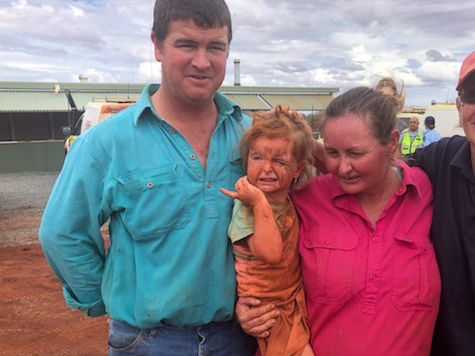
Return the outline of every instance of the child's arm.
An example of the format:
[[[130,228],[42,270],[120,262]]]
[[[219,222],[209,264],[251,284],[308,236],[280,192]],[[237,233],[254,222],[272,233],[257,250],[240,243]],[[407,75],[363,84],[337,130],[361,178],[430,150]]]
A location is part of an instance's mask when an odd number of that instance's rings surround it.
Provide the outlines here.
[[[234,192],[221,188],[220,191],[234,199],[238,199],[252,208],[254,217],[254,233],[247,238],[246,240],[251,251],[255,257],[268,263],[276,263],[280,261],[283,249],[282,244],[282,239],[271,207],[264,193],[258,188],[249,183],[246,175],[237,181],[235,187],[237,191]]]

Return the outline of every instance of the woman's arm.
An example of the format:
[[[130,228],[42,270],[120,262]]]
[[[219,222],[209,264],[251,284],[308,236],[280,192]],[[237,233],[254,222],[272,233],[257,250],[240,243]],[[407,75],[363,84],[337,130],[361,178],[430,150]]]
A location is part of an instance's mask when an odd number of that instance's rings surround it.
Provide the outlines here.
[[[313,155],[315,168],[317,169],[319,173],[324,174],[328,173],[325,162],[325,155],[324,146],[322,142],[318,140],[314,140],[314,147],[312,155]]]

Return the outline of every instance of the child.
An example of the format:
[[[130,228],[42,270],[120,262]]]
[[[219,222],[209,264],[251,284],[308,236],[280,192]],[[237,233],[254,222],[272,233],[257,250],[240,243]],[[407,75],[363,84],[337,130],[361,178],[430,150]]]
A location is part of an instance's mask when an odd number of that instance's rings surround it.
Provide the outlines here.
[[[269,338],[258,338],[259,349],[262,356],[302,356],[314,355],[309,343],[309,332],[306,322],[307,315],[300,266],[300,257],[298,253],[298,236],[299,226],[297,214],[288,196],[289,190],[293,184],[311,178],[313,139],[311,130],[305,119],[295,112],[277,105],[273,111],[255,114],[252,126],[243,136],[240,143],[240,151],[247,174],[236,182],[234,192],[221,188],[222,192],[235,200],[233,215],[228,232],[233,245],[239,297],[253,296],[261,299],[263,303],[273,303],[279,308],[281,316],[271,330]]]

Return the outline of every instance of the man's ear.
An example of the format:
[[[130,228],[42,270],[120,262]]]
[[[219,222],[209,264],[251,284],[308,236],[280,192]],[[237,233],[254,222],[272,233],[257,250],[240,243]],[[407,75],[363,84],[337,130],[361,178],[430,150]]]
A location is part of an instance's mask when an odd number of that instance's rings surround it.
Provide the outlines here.
[[[458,111],[459,121],[459,126],[462,127],[462,122],[460,113],[461,111],[461,107],[462,103],[459,96],[457,96],[456,101],[456,106]]]
[[[154,46],[154,51],[155,59],[160,63],[163,55],[162,53],[161,46],[158,40],[155,36],[153,32],[151,32],[151,40]]]

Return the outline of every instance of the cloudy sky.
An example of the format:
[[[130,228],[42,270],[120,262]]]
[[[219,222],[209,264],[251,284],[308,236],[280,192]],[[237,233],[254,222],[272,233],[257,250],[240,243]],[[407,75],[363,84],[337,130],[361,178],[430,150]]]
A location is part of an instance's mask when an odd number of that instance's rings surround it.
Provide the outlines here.
[[[374,85],[380,76],[390,75],[404,82],[406,88],[408,105],[428,105],[433,100],[440,102],[452,102],[456,96],[455,87],[462,59],[475,49],[474,1],[415,0],[227,0],[233,19],[233,35],[225,85],[234,85],[234,59],[241,59],[240,80],[243,86],[279,86],[337,87],[342,92],[358,85]],[[147,83],[160,81],[160,65],[155,62],[149,35],[152,23],[153,0],[0,0],[0,81],[77,82],[79,74],[86,74],[91,82]]]

